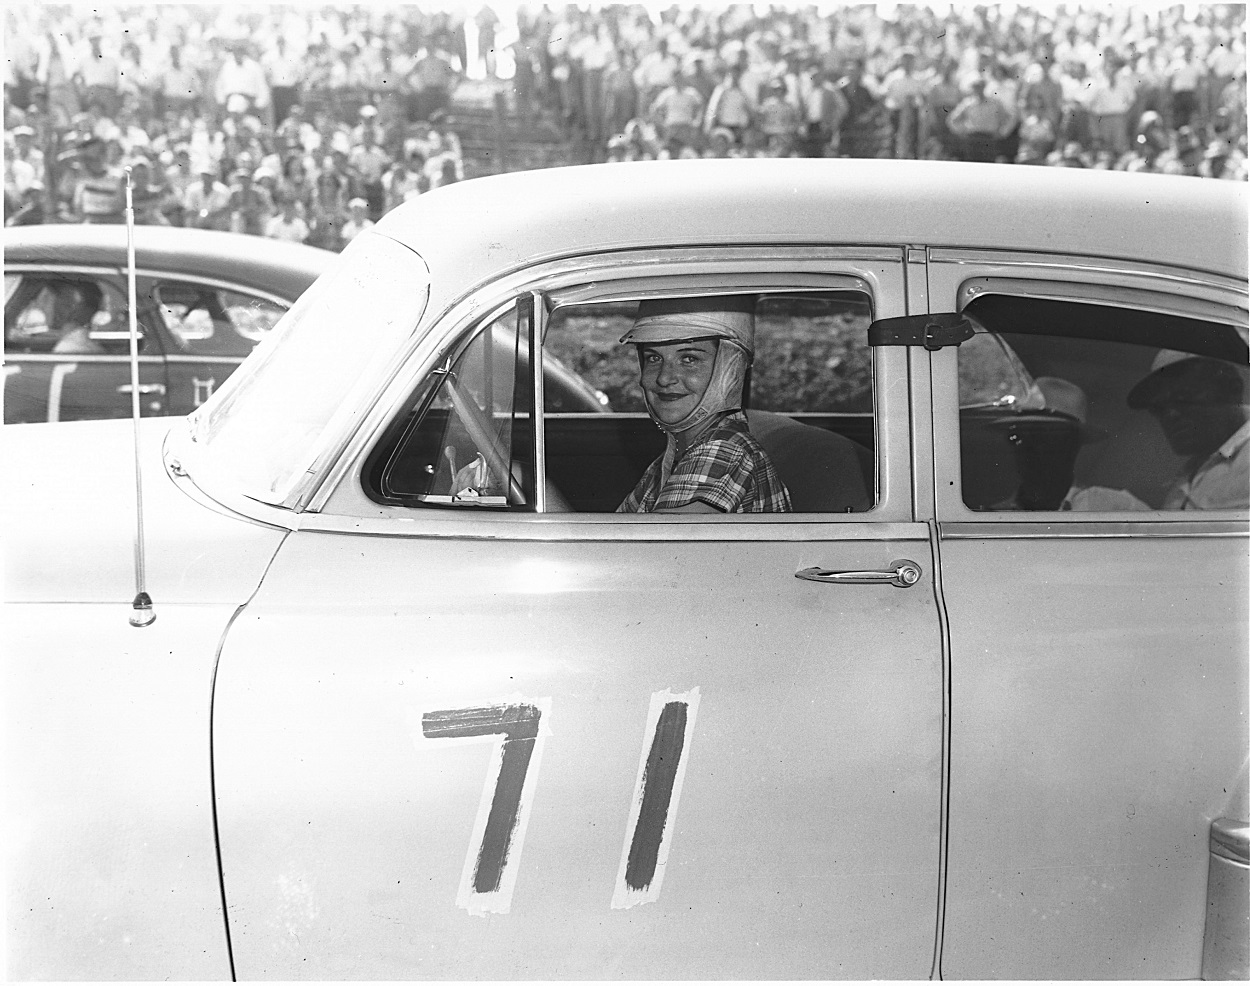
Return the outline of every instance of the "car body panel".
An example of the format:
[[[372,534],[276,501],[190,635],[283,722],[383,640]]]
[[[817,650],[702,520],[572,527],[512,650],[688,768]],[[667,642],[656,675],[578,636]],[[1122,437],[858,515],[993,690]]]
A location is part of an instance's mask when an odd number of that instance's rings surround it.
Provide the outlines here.
[[[134,432],[128,423],[99,421],[15,427],[0,429],[6,461],[41,461],[38,471],[6,469],[5,599],[13,602],[111,604],[124,621],[135,592],[134,566],[136,529]],[[285,531],[203,507],[180,490],[160,465],[160,448],[174,418],[144,420],[140,429],[147,578],[159,603],[242,605],[255,590]],[[39,454],[49,442],[56,441],[59,455],[51,458]]]
[[[938,861],[942,646],[930,582],[911,587],[819,585],[793,577],[803,566],[878,567],[905,555],[929,568],[927,529],[913,524],[909,540],[864,541],[865,528],[840,527],[838,541],[713,543],[655,551],[638,542],[357,538],[296,532],[223,648],[215,727],[221,843],[237,970],[242,978],[382,978],[923,977],[932,968]],[[512,843],[519,860],[507,913],[476,914],[457,896],[480,802],[493,788],[489,744],[424,738],[421,717],[436,710],[490,706],[513,698],[541,701],[550,731],[534,771],[532,811]],[[612,906],[652,695],[695,690],[700,696],[663,884],[656,900],[629,908]],[[891,632],[882,640],[875,616],[887,611]],[[350,603],[359,584],[372,590]]]
[[[1074,532],[1061,538],[950,538],[942,544],[944,589],[952,630],[952,743],[960,773],[953,789],[943,974],[958,978],[1028,978],[1041,967],[1059,978],[1197,978],[1201,968],[1210,821],[1224,814],[1232,781],[1244,770],[1247,711],[1247,540],[1246,536],[1127,537]]]
[[[152,979],[206,980],[230,978],[230,969],[216,857],[211,782],[210,715],[216,644],[235,608],[227,605],[160,605],[157,622],[141,634],[127,622],[128,606],[112,604],[10,602],[5,613],[4,737],[6,762],[6,978],[11,980]]]

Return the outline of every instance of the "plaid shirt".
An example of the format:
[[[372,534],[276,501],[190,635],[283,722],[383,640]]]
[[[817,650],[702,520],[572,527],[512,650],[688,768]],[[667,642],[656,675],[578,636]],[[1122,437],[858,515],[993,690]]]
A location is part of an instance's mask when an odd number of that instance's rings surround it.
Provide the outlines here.
[[[676,454],[676,440],[670,436],[665,453],[650,465],[633,491],[618,508],[617,512],[652,512],[679,507],[700,501],[724,513],[787,512],[791,510],[788,493],[765,450],[750,433],[745,416],[739,411],[726,416],[679,459]]]

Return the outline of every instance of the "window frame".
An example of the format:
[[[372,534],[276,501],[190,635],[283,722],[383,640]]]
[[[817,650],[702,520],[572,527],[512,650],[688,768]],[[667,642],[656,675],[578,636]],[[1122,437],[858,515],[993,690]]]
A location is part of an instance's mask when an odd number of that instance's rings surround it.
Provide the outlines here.
[[[332,471],[311,497],[300,529],[362,530],[362,523],[379,532],[407,530],[428,516],[438,529],[462,526],[446,520],[454,511],[422,511],[376,503],[365,495],[362,482],[366,459],[431,371],[464,345],[464,339],[484,324],[484,315],[501,310],[526,291],[542,296],[544,315],[556,304],[646,297],[862,289],[870,297],[875,317],[906,315],[906,267],[902,247],[868,247],[738,247],[637,250],[550,262],[504,277],[451,305],[425,334],[402,371],[396,375]],[[815,523],[891,525],[913,521],[908,358],[905,350],[874,351],[874,409],[876,484],[874,507],[865,514],[673,515],[627,515],[600,513],[475,513],[481,536],[508,536],[495,528],[517,524],[570,524],[580,528],[610,524],[693,525],[793,525],[797,528]]]
[[[1246,285],[1221,275],[1098,258],[1058,257],[976,251],[930,250],[928,263],[931,311],[961,311],[973,301],[988,294],[1061,301],[1143,310],[1229,324],[1245,337],[1250,314]],[[963,501],[957,346],[931,353],[934,388],[934,468],[937,517],[944,537],[1020,537],[1127,535],[1182,536],[1195,532],[1245,534],[1247,511],[1015,511],[973,510]]]

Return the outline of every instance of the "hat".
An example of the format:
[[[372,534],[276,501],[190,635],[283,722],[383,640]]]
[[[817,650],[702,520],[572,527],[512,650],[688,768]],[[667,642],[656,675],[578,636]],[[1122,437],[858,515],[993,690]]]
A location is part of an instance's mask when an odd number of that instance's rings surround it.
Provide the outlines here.
[[[1034,383],[1041,393],[1044,402],[1043,406],[1045,410],[1062,414],[1075,419],[1084,429],[1088,415],[1088,400],[1083,388],[1065,379],[1051,376],[1043,376],[1035,379]]]
[[[1210,404],[1237,404],[1243,401],[1244,386],[1240,375],[1232,364],[1222,360],[1170,349],[1160,349],[1152,362],[1150,372],[1132,388],[1127,396],[1128,406],[1134,410],[1153,409],[1180,401]]]
[[[369,205],[366,199],[359,197],[351,199],[348,203],[348,207],[353,208],[358,207],[365,208]]]
[[[727,339],[751,355],[754,350],[754,296],[741,295],[698,298],[671,298],[645,299],[640,302],[637,315],[631,329],[621,337],[620,342],[636,344],[660,343],[703,338]]]
[[[19,125],[12,130],[13,137],[24,136],[34,136],[34,130],[30,126],[24,125]]]
[[[364,104],[359,111],[359,116],[367,118],[372,118],[378,114],[378,109],[374,106],[370,104]]]

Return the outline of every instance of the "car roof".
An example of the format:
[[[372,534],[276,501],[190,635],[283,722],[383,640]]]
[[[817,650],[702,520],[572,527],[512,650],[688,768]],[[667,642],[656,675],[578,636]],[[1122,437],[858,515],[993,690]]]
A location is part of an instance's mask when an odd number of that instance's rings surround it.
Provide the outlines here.
[[[1080,255],[1185,267],[1240,278],[1247,273],[1247,193],[1245,183],[1191,177],[1016,165],[890,160],[740,159],[614,163],[505,174],[441,187],[385,215],[376,228],[422,254],[436,280],[448,272],[472,282],[543,259],[638,247],[744,244],[906,244]]]
[[[262,290],[293,300],[338,258],[332,251],[255,236],[203,230],[139,225],[133,229],[137,269],[164,270],[217,278]],[[5,263],[74,264],[125,267],[127,260],[127,233],[125,225],[51,224],[5,228],[3,241]]]

